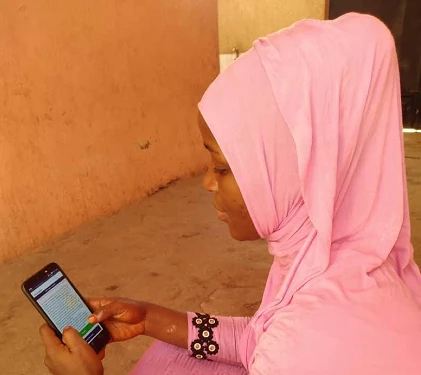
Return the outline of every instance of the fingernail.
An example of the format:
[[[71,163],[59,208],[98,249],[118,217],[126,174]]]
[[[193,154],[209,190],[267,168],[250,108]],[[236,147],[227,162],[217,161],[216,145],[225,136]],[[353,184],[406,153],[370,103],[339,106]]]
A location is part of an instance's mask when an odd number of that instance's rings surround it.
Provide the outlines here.
[[[70,326],[66,326],[63,331],[64,332],[65,332],[71,329],[71,327]]]
[[[88,322],[93,323],[96,321],[96,317],[93,315],[91,315],[88,319],[87,318]]]

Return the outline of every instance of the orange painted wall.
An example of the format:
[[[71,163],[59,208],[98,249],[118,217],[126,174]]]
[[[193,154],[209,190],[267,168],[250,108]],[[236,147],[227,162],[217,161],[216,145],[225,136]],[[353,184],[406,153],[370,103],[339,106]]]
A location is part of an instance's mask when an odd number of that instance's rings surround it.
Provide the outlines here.
[[[143,197],[168,181],[202,170],[206,160],[196,126],[197,102],[218,71],[217,0],[124,0],[60,0],[3,0],[0,6],[0,260],[6,260],[36,248],[97,217],[109,214]]]

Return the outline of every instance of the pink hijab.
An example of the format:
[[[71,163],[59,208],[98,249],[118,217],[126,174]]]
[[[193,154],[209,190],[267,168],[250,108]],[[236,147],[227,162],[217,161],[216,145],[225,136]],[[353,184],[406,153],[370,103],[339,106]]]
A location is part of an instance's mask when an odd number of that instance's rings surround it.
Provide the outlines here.
[[[244,365],[250,369],[253,363],[256,345],[275,312],[287,307],[301,288],[340,268],[341,276],[349,270],[354,288],[364,288],[369,281],[367,275],[387,262],[391,263],[398,276],[412,293],[415,300],[421,302],[421,276],[413,258],[413,250],[410,240],[410,229],[402,133],[399,72],[394,40],[388,29],[374,17],[356,14],[349,14],[333,21],[306,20],[255,42],[254,47],[219,76],[204,95],[199,108],[229,162],[259,234],[268,240],[269,250],[274,259],[261,305],[243,337],[241,351]]]

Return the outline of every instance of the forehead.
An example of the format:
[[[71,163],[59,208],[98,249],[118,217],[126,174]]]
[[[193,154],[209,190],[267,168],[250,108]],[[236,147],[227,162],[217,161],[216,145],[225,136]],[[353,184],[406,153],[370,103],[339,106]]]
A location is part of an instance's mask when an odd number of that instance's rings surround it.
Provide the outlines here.
[[[217,157],[224,157],[222,151],[217,142],[214,136],[203,117],[199,111],[199,116],[198,120],[199,128],[201,132],[205,147],[207,149],[211,152],[211,154]]]
[[[200,112],[199,111],[198,120],[199,128],[200,130],[205,144],[210,144],[214,146],[218,144],[214,136]],[[218,145],[218,149],[219,151],[219,147]]]

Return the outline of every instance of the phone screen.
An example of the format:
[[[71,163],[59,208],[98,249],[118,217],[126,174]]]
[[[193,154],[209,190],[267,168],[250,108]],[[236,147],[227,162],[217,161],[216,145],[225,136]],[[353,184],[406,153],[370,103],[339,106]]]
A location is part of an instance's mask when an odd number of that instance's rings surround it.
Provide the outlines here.
[[[90,343],[104,330],[100,324],[91,324],[87,322],[87,318],[91,315],[91,312],[77,293],[67,279],[59,269],[53,269],[48,272],[38,283],[28,288],[28,291],[35,301],[49,318],[58,330],[62,334],[65,327],[70,326],[76,329],[85,341]]]

